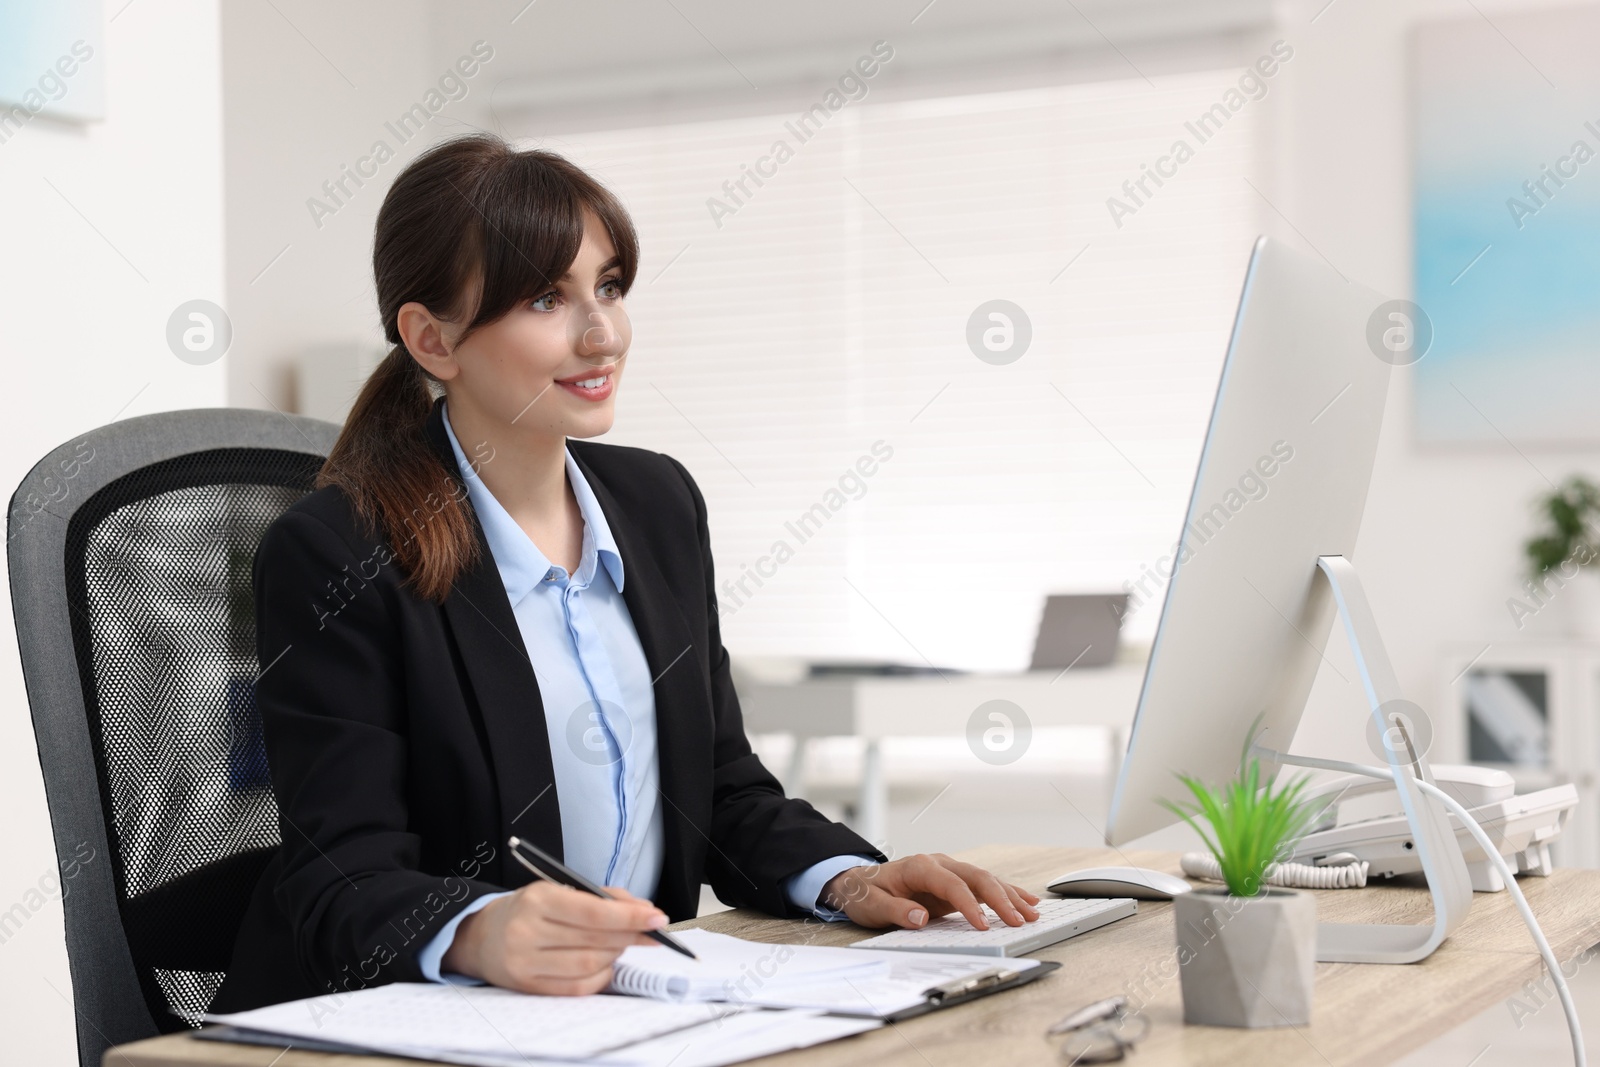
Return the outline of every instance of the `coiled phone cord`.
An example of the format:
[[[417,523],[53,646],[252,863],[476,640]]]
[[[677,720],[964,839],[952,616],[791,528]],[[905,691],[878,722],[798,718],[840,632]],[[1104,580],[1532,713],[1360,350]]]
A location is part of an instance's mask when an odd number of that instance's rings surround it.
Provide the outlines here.
[[[1369,867],[1367,861],[1356,861],[1348,864],[1322,867],[1299,863],[1277,863],[1268,865],[1262,882],[1266,885],[1287,888],[1326,889],[1360,888],[1366,886]],[[1182,855],[1180,863],[1185,876],[1217,882],[1224,881],[1218,861],[1208,853],[1190,852]]]

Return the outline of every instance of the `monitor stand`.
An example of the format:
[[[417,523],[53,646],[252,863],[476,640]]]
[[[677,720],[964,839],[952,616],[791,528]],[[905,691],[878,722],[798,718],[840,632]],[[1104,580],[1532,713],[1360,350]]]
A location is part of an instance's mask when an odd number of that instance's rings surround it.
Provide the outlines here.
[[[1375,777],[1393,778],[1433,900],[1433,924],[1319,924],[1317,943],[1318,962],[1411,963],[1428,957],[1466,917],[1472,901],[1471,877],[1444,804],[1422,792],[1416,781],[1434,782],[1424,754],[1417,749],[1403,713],[1400,689],[1354,565],[1343,556],[1319,556],[1318,569],[1331,588],[1389,764],[1389,769],[1371,768]],[[1257,747],[1255,753],[1269,762],[1321,769],[1350,770],[1350,764],[1293,755]]]

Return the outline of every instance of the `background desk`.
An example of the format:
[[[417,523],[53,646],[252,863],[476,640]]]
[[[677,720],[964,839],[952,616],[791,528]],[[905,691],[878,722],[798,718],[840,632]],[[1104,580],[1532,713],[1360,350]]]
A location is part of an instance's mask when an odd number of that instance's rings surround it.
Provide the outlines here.
[[[804,792],[799,787],[806,742],[819,737],[854,736],[866,739],[859,802],[853,827],[869,841],[882,842],[887,835],[888,785],[884,775],[879,742],[886,737],[964,735],[975,709],[989,700],[1008,700],[1021,708],[1034,728],[1049,726],[1091,726],[1107,728],[1111,763],[1108,781],[1114,784],[1136,709],[1146,665],[1140,662],[1093,668],[1013,674],[959,674],[912,676],[836,676],[785,684],[743,680],[738,687],[747,733],[788,733],[796,739],[789,767],[781,776],[791,796]]]
[[[1045,1039],[1044,1030],[1069,1010],[1120,992],[1145,1006],[1152,1030],[1131,1061],[1136,1066],[1258,1064],[1268,1067],[1387,1062],[1437,1037],[1538,978],[1542,967],[1508,894],[1478,894],[1464,927],[1424,963],[1404,966],[1318,964],[1313,1021],[1309,1027],[1251,1031],[1183,1026],[1170,904],[1141,903],[1139,914],[1036,953],[1065,964],[1058,972],[1027,986],[844,1040],[755,1062],[803,1067],[828,1064],[867,1067],[1024,1064],[1060,1066],[1056,1040]],[[109,1050],[104,1062],[109,1067],[412,1067],[416,1060],[341,1056],[200,1042],[185,1035],[170,1035]],[[1521,883],[1558,958],[1565,962],[1600,940],[1600,872],[1564,868],[1548,879],[1525,879]],[[1432,914],[1425,889],[1379,887],[1316,893],[1322,919],[1350,922],[1418,922]],[[1063,870],[1108,861],[1108,851],[995,845],[960,854],[1036,891]],[[791,941],[814,934],[814,943],[843,944],[869,935],[851,924],[801,925],[734,910],[683,923],[762,941]],[[1177,872],[1176,854],[1135,852],[1109,862],[1131,862]]]

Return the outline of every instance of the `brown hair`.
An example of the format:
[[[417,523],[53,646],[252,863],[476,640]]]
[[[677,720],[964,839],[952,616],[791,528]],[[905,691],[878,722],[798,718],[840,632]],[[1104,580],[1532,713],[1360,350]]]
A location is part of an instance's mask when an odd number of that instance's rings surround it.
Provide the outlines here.
[[[357,512],[385,537],[416,593],[441,603],[463,570],[475,560],[478,547],[464,492],[454,471],[433,450],[422,431],[440,384],[405,349],[396,321],[400,307],[415,300],[446,321],[467,323],[462,339],[545,292],[575,259],[582,242],[586,209],[606,227],[619,259],[620,287],[625,294],[636,279],[638,240],[627,212],[610,191],[564,157],[541,150],[517,150],[496,136],[479,134],[442,142],[408,164],[389,189],[377,217],[373,261],[378,305],[387,339],[394,347],[366,381],[318,478],[317,486],[337,486],[351,498]],[[467,307],[477,289],[477,307]]]

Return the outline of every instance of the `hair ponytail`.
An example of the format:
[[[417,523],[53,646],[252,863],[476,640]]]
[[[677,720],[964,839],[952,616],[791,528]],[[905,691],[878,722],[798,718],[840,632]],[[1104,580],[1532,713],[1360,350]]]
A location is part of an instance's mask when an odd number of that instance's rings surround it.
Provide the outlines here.
[[[458,341],[539,295],[570,268],[582,244],[585,211],[594,214],[606,228],[618,255],[620,287],[626,294],[636,277],[639,242],[625,209],[608,190],[562,156],[538,150],[518,151],[496,136],[479,134],[439,143],[406,166],[386,195],[377,218],[373,259],[379,309],[391,350],[365,383],[318,478],[318,486],[337,486],[350,497],[359,515],[379,528],[418,595],[442,603],[462,571],[476,560],[479,549],[465,492],[454,468],[434,452],[423,431],[434,400],[435,382],[405,348],[398,330],[398,310],[408,302],[419,302],[441,319],[467,324]]]
[[[423,430],[434,400],[429,377],[403,346],[395,346],[379,364],[364,385],[318,479],[318,486],[337,485],[350,496],[359,514],[382,529],[395,556],[420,596],[442,603],[456,577],[476,557],[477,543],[460,484],[434,454]]]

